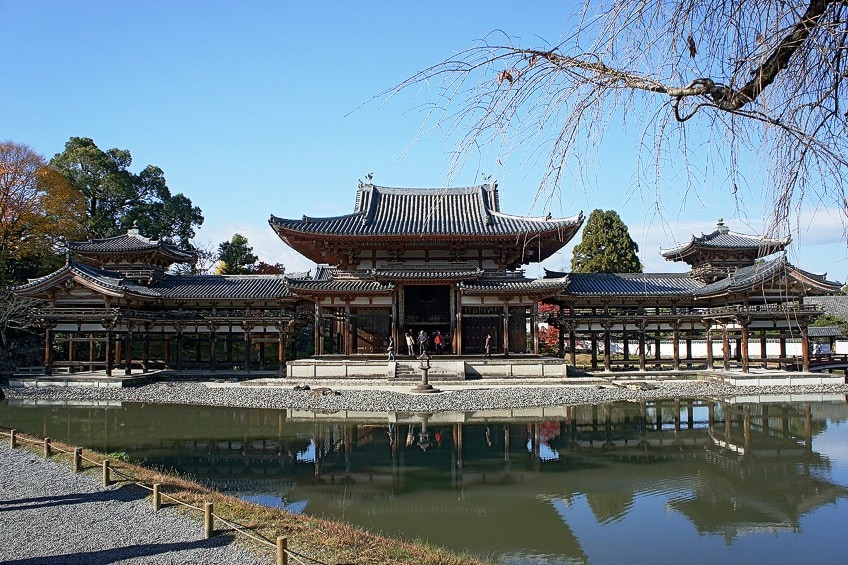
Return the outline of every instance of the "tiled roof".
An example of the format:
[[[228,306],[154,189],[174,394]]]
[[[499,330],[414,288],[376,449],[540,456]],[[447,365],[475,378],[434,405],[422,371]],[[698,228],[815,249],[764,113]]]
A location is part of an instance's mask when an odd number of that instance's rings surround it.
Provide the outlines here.
[[[291,297],[292,295],[287,286],[283,275],[212,275],[178,276],[167,275],[151,284],[151,289],[156,291],[165,299],[175,300],[182,299],[202,299],[271,300]]]
[[[826,326],[816,327],[812,326],[808,328],[808,335],[810,338],[835,337],[839,337],[842,335],[841,332],[837,326]]]
[[[180,249],[173,245],[164,243],[160,240],[152,240],[137,234],[132,232],[109,238],[66,243],[69,250],[84,254],[115,254],[135,252],[146,252],[157,251],[164,254],[173,261],[190,261],[194,259],[194,254]]]
[[[787,264],[785,254],[773,260],[738,269],[727,277],[707,285],[700,289],[695,294],[699,297],[714,296],[724,294],[743,292],[757,289],[781,276],[785,276],[787,272]]]
[[[531,279],[519,278],[502,278],[482,279],[471,282],[461,282],[458,286],[463,294],[490,294],[513,293],[541,293],[559,292],[568,285],[568,277],[556,278]]]
[[[836,295],[834,296],[809,296],[804,299],[804,304],[818,305],[828,314],[848,320],[848,296],[844,295]]]
[[[351,279],[321,280],[295,280],[291,279],[287,281],[289,287],[294,294],[335,293],[385,294],[393,291],[395,287],[392,283],[384,284],[373,280]]]
[[[345,236],[382,236],[401,235],[416,236],[433,235],[446,236],[507,235],[532,234],[560,230],[566,243],[583,222],[582,213],[572,217],[559,219],[526,217],[503,214],[499,210],[496,187],[491,185],[457,188],[428,189],[390,188],[363,184],[359,189],[356,212],[348,215],[320,218],[285,219],[271,216],[269,223],[279,233],[288,230],[305,234]]]
[[[716,250],[748,250],[760,258],[783,250],[790,241],[789,237],[780,239],[761,236],[748,235],[729,231],[720,223],[719,228],[708,234],[703,234],[699,237],[692,236],[689,242],[669,250],[662,251],[662,256],[671,260],[679,260],[701,248]]]
[[[15,291],[25,291],[35,289],[39,287],[49,287],[59,283],[59,281],[75,277],[92,283],[112,293],[151,297],[158,297],[157,292],[130,279],[126,279],[121,274],[97,268],[74,261],[68,261],[63,267],[45,276],[31,280],[22,285],[15,287]]]
[[[690,295],[705,284],[685,273],[570,273],[568,277],[569,282],[563,294],[570,295],[599,296],[683,296]],[[549,272],[548,276],[556,273]]]
[[[405,280],[409,279],[430,280],[466,280],[475,279],[481,276],[484,271],[481,269],[459,269],[451,270],[429,269],[416,269],[409,268],[405,269],[375,269],[371,272],[377,280]]]

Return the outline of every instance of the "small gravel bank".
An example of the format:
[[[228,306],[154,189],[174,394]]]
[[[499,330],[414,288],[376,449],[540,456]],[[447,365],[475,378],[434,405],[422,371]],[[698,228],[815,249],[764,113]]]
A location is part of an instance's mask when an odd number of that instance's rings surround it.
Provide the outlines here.
[[[231,536],[220,535],[203,540],[202,524],[167,507],[154,513],[144,490],[135,487],[114,485],[105,487],[91,476],[73,473],[66,464],[44,459],[22,448],[11,450],[6,442],[0,445],[0,475],[3,479],[0,513],[3,526],[0,530],[0,562],[11,564],[69,564],[142,563],[147,564],[270,563],[264,559],[235,543]]]
[[[737,396],[835,394],[848,394],[848,385],[782,386],[750,386],[740,387],[701,381],[658,381],[648,383],[643,391],[636,383],[582,385],[547,383],[526,384],[517,382],[507,384],[481,382],[445,385],[445,392],[434,394],[411,394],[411,385],[388,384],[384,380],[377,382],[324,381],[316,382],[301,381],[282,384],[278,381],[236,383],[161,382],[133,388],[99,388],[53,387],[4,389],[9,400],[26,399],[61,402],[78,400],[162,403],[306,410],[333,412],[343,410],[390,412],[394,411],[429,412],[459,411],[595,404],[625,400],[649,400],[661,398],[724,398]],[[327,387],[333,391],[325,395],[318,393],[316,387]],[[310,385],[312,390],[295,390],[295,385]]]

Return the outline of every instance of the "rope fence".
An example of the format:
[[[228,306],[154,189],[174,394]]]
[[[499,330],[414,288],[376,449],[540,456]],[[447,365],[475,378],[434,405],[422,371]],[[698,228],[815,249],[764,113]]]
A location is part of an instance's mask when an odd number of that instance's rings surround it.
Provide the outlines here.
[[[205,502],[202,508],[162,492],[160,483],[147,484],[115,467],[108,458],[98,461],[84,456],[82,448],[78,447],[68,450],[53,444],[51,438],[40,439],[20,434],[16,429],[0,429],[0,435],[9,437],[9,443],[11,450],[25,443],[43,445],[43,458],[48,458],[55,453],[71,454],[73,472],[77,473],[83,471],[83,461],[102,469],[102,481],[104,486],[109,486],[115,482],[113,475],[152,493],[152,504],[154,513],[161,508],[163,499],[175,504],[203,513],[203,532],[206,539],[213,537],[215,533],[214,525],[216,520],[231,528],[237,533],[275,550],[277,565],[288,565],[292,563],[302,565],[318,564],[327,565],[322,562],[300,554],[288,548],[288,537],[279,535],[274,542],[259,534],[249,531],[247,527],[215,514],[213,502]]]

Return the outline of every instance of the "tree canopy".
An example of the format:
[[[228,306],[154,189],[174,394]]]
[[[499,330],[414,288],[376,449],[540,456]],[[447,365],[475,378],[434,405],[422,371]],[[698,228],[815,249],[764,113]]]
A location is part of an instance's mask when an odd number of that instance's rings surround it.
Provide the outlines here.
[[[638,251],[638,246],[631,238],[627,227],[614,210],[603,211],[597,208],[590,215],[584,228],[581,241],[573,250],[571,265],[571,271],[578,273],[636,273],[642,271],[642,266],[637,255]]]
[[[705,199],[708,189],[696,185],[695,179],[708,169],[728,175],[724,188],[738,204],[748,189],[761,190],[775,232],[792,229],[801,205],[834,207],[847,216],[846,180],[848,176],[848,113],[840,102],[848,93],[848,57],[844,57],[848,40],[848,3],[843,0],[764,0],[750,3],[730,0],[583,0],[570,21],[576,22],[559,43],[525,47],[503,32],[493,32],[478,44],[424,70],[384,93],[388,95],[410,88],[431,93],[434,99],[425,107],[429,128],[457,132],[462,139],[455,159],[462,160],[487,144],[500,144],[504,153],[521,146],[547,159],[547,170],[539,185],[539,196],[553,197],[569,167],[585,167],[614,119],[616,130],[640,131],[638,169],[633,176],[638,187],[661,209],[666,186],[662,176],[669,163],[681,163],[687,174],[686,194]],[[763,174],[756,187],[749,187],[739,163],[746,155],[755,158]]]
[[[243,235],[235,233],[229,241],[221,242],[218,247],[218,258],[220,262],[216,272],[219,274],[229,275],[236,274],[249,274],[255,272],[258,257],[253,254],[253,249],[248,243],[248,239]]]
[[[0,143],[0,271],[0,281],[16,280],[38,273],[38,264],[53,252],[56,239],[80,237],[85,234],[81,227],[84,212],[82,196],[67,183],[63,177],[47,166],[44,158],[26,145],[6,141]]]
[[[65,145],[64,151],[54,156],[49,165],[65,177],[72,187],[84,196],[87,216],[83,225],[89,238],[104,238],[123,234],[135,221],[145,236],[166,241],[187,248],[191,246],[190,241],[195,235],[195,228],[204,223],[200,208],[193,205],[190,199],[182,194],[172,195],[163,172],[159,167],[148,165],[138,174],[131,172],[132,157],[128,150],[114,148],[103,152],[90,138],[72,137]]]

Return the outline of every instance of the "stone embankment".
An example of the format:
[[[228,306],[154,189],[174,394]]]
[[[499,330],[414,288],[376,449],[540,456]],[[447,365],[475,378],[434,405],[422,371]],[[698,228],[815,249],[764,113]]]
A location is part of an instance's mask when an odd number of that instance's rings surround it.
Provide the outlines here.
[[[51,387],[4,389],[9,400],[28,399],[43,401],[109,401],[186,404],[219,406],[328,411],[348,410],[386,412],[440,412],[596,404],[624,400],[648,400],[662,398],[727,398],[736,396],[848,394],[848,385],[766,386],[736,387],[715,382],[662,380],[644,383],[629,382],[596,381],[591,384],[563,384],[552,381],[528,383],[506,383],[502,381],[478,381],[447,385],[437,384],[444,391],[436,394],[412,394],[410,384],[402,386],[385,381],[337,382],[322,380],[314,386],[331,388],[331,395],[306,388],[310,383],[269,379],[238,383],[216,382],[160,382],[132,388],[103,388]]]

